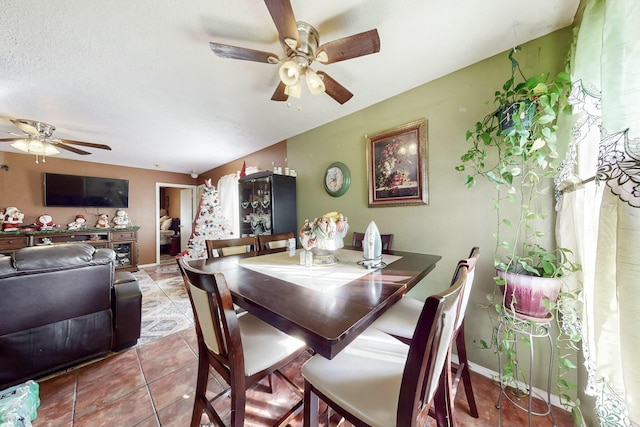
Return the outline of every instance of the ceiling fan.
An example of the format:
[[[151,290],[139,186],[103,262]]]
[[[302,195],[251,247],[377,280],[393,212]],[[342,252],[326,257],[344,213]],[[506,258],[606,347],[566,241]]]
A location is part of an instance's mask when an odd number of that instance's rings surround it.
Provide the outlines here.
[[[275,64],[281,64],[279,70],[280,81],[271,99],[275,101],[286,101],[290,95],[299,98],[301,91],[301,78],[304,74],[308,89],[314,94],[325,92],[340,104],[347,102],[354,95],[323,71],[315,71],[310,67],[314,61],[324,64],[328,64],[379,52],[380,42],[377,29],[367,31],[319,45],[319,33],[314,27],[305,22],[295,20],[290,0],[264,0],[278,32],[280,40],[286,55],[283,59],[273,53],[218,43],[209,42],[211,50],[219,57]]]
[[[42,156],[44,162],[46,156],[59,154],[57,147],[81,155],[88,155],[92,153],[72,146],[73,145],[108,150],[112,149],[107,145],[66,139],[52,138],[53,132],[56,128],[52,125],[42,122],[25,119],[8,119],[17,127],[24,132],[23,136],[12,133],[16,137],[8,138],[0,138],[0,142],[11,142],[13,147],[26,152],[36,155],[36,164],[38,161],[38,155]]]

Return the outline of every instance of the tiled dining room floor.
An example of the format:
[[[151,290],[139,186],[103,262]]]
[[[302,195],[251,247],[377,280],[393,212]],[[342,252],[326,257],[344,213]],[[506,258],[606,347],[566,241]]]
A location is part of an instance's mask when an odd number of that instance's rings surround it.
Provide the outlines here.
[[[189,307],[179,274],[172,263],[147,268],[137,273],[143,289],[143,336],[140,343],[134,347],[39,381],[41,405],[32,427],[152,427],[181,427],[189,425],[195,384],[197,359],[197,344]],[[458,426],[497,426],[499,413],[495,406],[499,389],[494,381],[474,373],[472,380],[481,418],[475,419],[470,416],[462,387],[456,398]],[[292,388],[280,383],[273,394],[260,385],[250,391],[247,400],[247,426],[269,426],[286,408],[294,397]],[[528,425],[526,413],[505,402],[502,412],[502,426],[508,427]],[[308,356],[304,356],[287,367],[285,373],[302,387],[300,368]],[[565,411],[554,409],[557,427],[572,426],[570,415]],[[547,417],[534,417],[534,426],[552,426],[551,419]],[[223,380],[210,381],[210,392],[215,393],[223,390]],[[302,427],[301,413],[290,423],[291,427]],[[207,426],[208,419],[203,415],[202,423]],[[332,418],[331,427],[339,421]],[[349,423],[343,422],[340,426],[349,427]],[[429,426],[435,426],[434,420],[430,420]]]

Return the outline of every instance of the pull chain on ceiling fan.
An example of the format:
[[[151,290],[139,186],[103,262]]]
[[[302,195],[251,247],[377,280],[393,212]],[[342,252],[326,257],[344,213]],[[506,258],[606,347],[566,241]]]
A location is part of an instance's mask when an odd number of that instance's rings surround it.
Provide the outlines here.
[[[347,102],[354,95],[323,71],[316,71],[310,67],[314,61],[324,64],[330,64],[341,61],[379,52],[380,44],[378,32],[374,29],[319,45],[319,32],[311,25],[302,21],[296,21],[289,0],[264,0],[278,32],[286,56],[280,60],[277,54],[213,42],[209,42],[212,52],[221,57],[274,64],[281,64],[279,70],[280,81],[271,99],[275,101],[286,101],[289,96],[300,98],[303,76],[310,93],[315,94],[325,92],[340,104]]]
[[[10,121],[26,134],[23,136],[17,135],[12,138],[0,138],[0,142],[11,142],[13,147],[17,149],[31,154],[35,154],[36,158],[36,163],[39,163],[39,155],[45,163],[46,161],[46,156],[52,156],[60,153],[57,148],[60,148],[81,155],[88,155],[92,153],[75,147],[68,144],[107,150],[112,150],[108,145],[65,139],[52,138],[53,132],[56,128],[52,125],[46,123],[24,119],[10,119]]]

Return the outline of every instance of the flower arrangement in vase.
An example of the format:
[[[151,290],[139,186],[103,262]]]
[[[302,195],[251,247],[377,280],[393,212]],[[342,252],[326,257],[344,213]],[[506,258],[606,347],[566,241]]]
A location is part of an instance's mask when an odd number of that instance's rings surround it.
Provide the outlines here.
[[[332,264],[338,262],[332,252],[343,247],[344,247],[343,239],[347,234],[349,226],[345,216],[337,212],[333,211],[316,218],[312,221],[306,220],[299,233],[299,239],[303,249],[312,251],[314,255],[314,264]]]

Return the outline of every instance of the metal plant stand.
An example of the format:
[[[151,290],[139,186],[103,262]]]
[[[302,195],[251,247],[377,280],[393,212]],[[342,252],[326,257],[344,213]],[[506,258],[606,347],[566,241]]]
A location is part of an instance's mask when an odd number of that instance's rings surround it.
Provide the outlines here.
[[[550,334],[550,324],[554,317],[551,313],[545,318],[530,317],[504,309],[501,314],[497,332],[498,340],[505,326],[514,333],[514,346],[516,361],[516,368],[514,372],[514,379],[517,385],[511,396],[507,389],[508,384],[504,383],[502,372],[503,357],[502,352],[498,351],[498,357],[501,391],[496,406],[499,410],[499,427],[501,423],[501,406],[503,397],[505,397],[521,410],[528,412],[528,426],[532,427],[532,417],[551,415],[553,426],[557,425],[553,414],[551,402],[551,382],[554,354],[553,340]],[[546,338],[548,342],[550,351],[547,381],[546,399],[532,390],[534,360],[534,338]],[[518,340],[523,336],[528,339],[529,353],[529,373],[528,382],[522,381],[521,374],[518,364]],[[538,412],[533,411],[533,400],[534,394],[545,403],[546,410]],[[527,406],[522,405],[521,400],[527,396]]]

